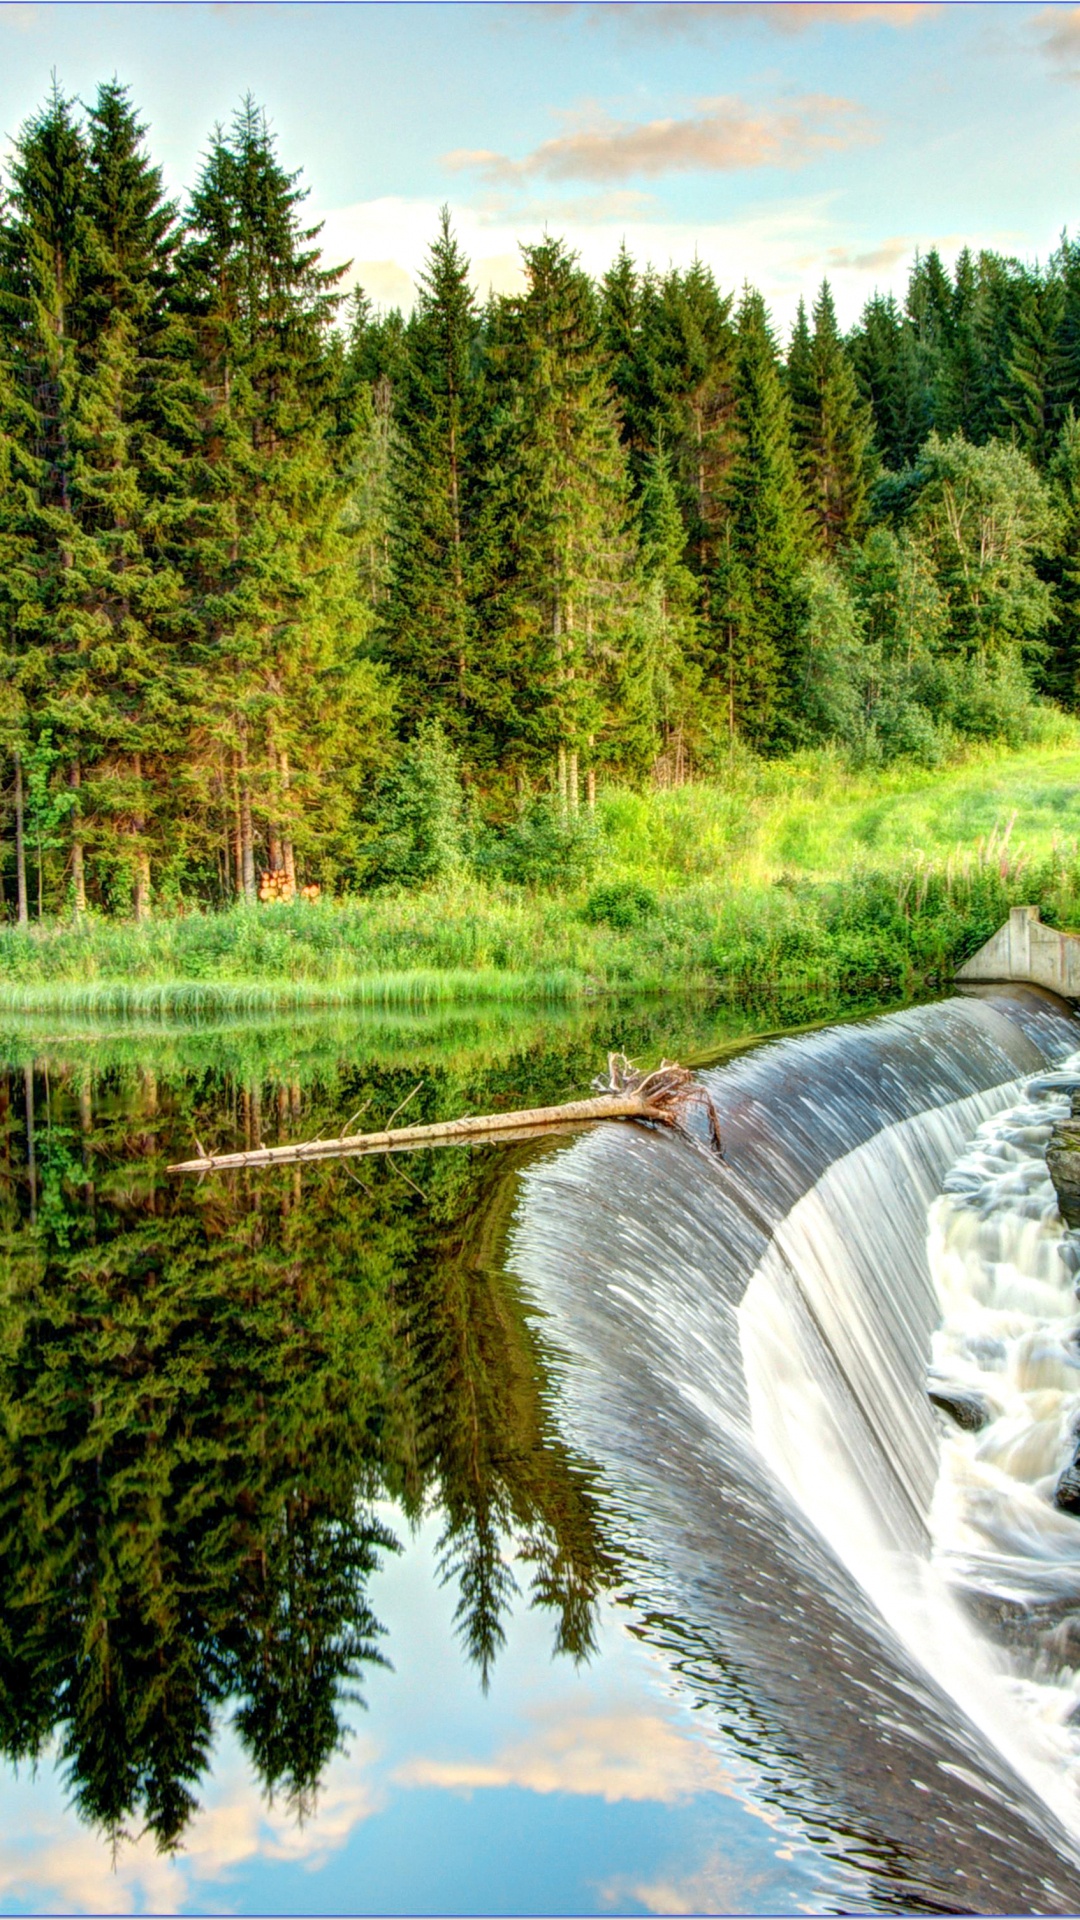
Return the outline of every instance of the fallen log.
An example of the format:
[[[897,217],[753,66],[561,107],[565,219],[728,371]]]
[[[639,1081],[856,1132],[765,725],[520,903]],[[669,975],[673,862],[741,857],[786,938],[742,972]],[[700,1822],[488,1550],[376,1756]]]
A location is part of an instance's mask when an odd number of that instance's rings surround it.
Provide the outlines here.
[[[500,1134],[526,1137],[550,1127],[574,1123],[624,1119],[683,1129],[686,1108],[692,1104],[705,1107],[714,1146],[720,1151],[719,1127],[712,1101],[686,1068],[665,1061],[652,1075],[637,1075],[623,1056],[609,1055],[609,1081],[594,1081],[597,1097],[553,1106],[406,1126],[378,1131],[221,1154],[209,1154],[167,1167],[169,1174],[201,1174],[213,1171],[277,1165],[294,1165],[333,1157],[358,1156],[420,1146],[448,1144]]]

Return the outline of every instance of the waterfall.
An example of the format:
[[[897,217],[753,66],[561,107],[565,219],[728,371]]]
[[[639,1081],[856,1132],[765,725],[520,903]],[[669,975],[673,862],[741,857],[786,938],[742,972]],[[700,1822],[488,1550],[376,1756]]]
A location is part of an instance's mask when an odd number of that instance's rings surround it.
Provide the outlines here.
[[[1069,1631],[1068,1593],[1080,1591],[1080,1557],[1058,1549],[1080,1526],[1046,1501],[1046,1477],[1066,1463],[1075,1418],[1064,1322],[1075,1309],[1036,1161],[1060,1088],[1052,1073],[1078,1049],[1080,1022],[1060,1000],[1025,988],[990,990],[765,1047],[705,1076],[720,1115],[726,1158],[663,1133],[602,1127],[531,1167],[525,1175],[511,1252],[560,1355],[552,1380],[554,1411],[596,1463],[634,1614],[763,1780],[879,1907],[1058,1912],[1080,1907],[1080,1811],[1063,1757],[1069,1682],[1047,1677]],[[978,1612],[1029,1612],[1025,1550],[1013,1532],[1018,1498],[1046,1509],[1041,1597],[1053,1568],[1055,1615],[1032,1652],[992,1641]],[[985,1430],[943,1439],[925,1391],[928,1366],[989,1406]],[[1004,1261],[1002,1210],[1016,1203],[1023,1217]],[[1028,1462],[1029,1480],[1001,1491],[1008,1460]]]

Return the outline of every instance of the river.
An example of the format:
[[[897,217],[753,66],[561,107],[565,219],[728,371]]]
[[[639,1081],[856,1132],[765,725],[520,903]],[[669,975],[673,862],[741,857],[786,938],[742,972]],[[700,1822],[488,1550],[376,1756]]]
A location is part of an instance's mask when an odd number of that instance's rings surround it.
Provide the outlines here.
[[[761,1045],[767,1023],[700,1002],[531,1014],[480,1013],[53,1032],[26,1022],[0,1033],[0,1528],[0,1903],[6,1911],[634,1912],[1071,1911],[1080,1903],[1074,1658],[1080,1657],[1080,1522],[1050,1504],[1080,1412],[1071,1253],[1045,1176],[1044,1140],[1080,1074],[1080,1022],[1045,995],[979,994]],[[615,1125],[529,1144],[463,1148],[175,1181],[164,1167],[196,1150],[242,1146],[565,1099],[582,1093],[611,1045],[652,1066],[664,1053],[698,1066],[722,1114],[724,1163],[703,1143]],[[984,1431],[962,1432],[929,1405],[926,1373],[986,1401]]]

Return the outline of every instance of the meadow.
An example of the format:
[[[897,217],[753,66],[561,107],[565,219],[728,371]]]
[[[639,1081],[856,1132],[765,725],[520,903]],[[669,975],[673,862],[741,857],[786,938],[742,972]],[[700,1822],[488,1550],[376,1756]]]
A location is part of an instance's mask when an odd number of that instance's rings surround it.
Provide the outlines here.
[[[1031,901],[1054,925],[1080,924],[1080,726],[1062,720],[1050,741],[1015,752],[972,752],[942,770],[895,765],[883,771],[853,771],[827,750],[778,761],[742,760],[721,780],[658,791],[609,790],[599,796],[590,870],[570,886],[513,885],[466,868],[425,889],[380,888],[353,898],[177,912],[138,924],[87,915],[0,929],[0,1012],[166,1017],[267,1012],[309,1006],[384,1009],[495,1002],[561,1006],[602,996],[697,990],[776,1006],[779,1016],[795,1018],[846,996],[889,1000],[934,991],[1017,903]]]

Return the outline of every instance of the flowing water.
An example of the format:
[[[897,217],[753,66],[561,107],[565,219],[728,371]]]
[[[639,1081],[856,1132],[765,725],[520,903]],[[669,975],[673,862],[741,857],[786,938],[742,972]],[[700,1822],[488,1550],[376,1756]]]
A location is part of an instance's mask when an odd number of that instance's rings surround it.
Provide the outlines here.
[[[4,1910],[1062,1912],[1080,1909],[1080,1519],[1053,1504],[1080,1442],[1080,1255],[1057,1217],[1044,1146],[1080,1075],[1080,1019],[1049,995],[1002,989],[741,1050],[754,1029],[704,1005],[518,1021],[448,1014],[434,1029],[402,1021],[51,1035],[24,1029],[0,1036],[0,1745],[6,1760],[0,1898]],[[642,1059],[698,1057],[721,1116],[724,1161],[702,1140],[609,1125],[545,1142],[173,1182],[163,1172],[196,1138],[217,1147],[340,1131],[357,1108],[379,1125],[403,1102],[415,1120],[570,1098],[617,1043]]]

